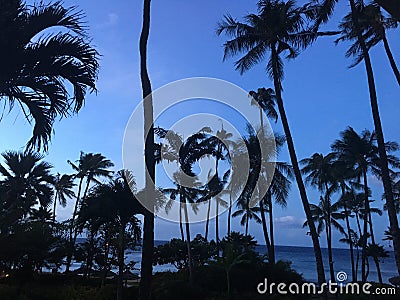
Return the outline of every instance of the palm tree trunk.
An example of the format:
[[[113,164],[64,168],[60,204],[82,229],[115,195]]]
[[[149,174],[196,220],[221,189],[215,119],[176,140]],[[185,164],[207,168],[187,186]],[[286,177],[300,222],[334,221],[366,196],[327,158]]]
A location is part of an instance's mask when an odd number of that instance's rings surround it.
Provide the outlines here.
[[[183,241],[185,240],[184,235],[183,225],[182,220],[182,205],[180,202],[179,217],[179,223],[180,227],[181,239]]]
[[[355,264],[354,260],[353,241],[351,233],[351,230],[349,218],[349,213],[347,207],[347,202],[345,196],[345,189],[343,184],[341,184],[342,194],[343,203],[345,215],[345,219],[347,231],[347,233],[349,240],[350,255],[352,270],[352,282],[355,282],[356,280]]]
[[[360,31],[361,30],[357,30],[358,26],[355,4],[354,0],[350,0],[350,4],[354,23],[356,27],[358,40],[363,54],[368,80],[369,94],[376,136],[377,136],[378,148],[381,164],[382,179],[386,198],[386,202],[390,225],[393,231],[393,239],[394,253],[397,269],[400,276],[400,232],[399,227],[393,194],[391,180],[390,176],[383,132],[380,116],[378,104],[375,84],[372,66],[367,47]]]
[[[218,216],[219,208],[219,202],[217,198],[215,199],[216,201],[216,220],[215,218],[216,224],[215,223],[216,233],[216,241],[217,255],[219,258],[219,220]]]
[[[271,249],[271,261],[274,265],[275,263],[275,255],[274,236],[274,226],[273,211],[272,198],[270,194],[269,197],[268,201],[269,209],[269,219],[270,231]]]
[[[145,188],[148,192],[154,191],[155,177],[154,142],[154,125],[152,92],[152,88],[147,69],[147,47],[150,28],[150,8],[151,0],[143,0],[143,18],[142,29],[140,39],[140,62],[142,93],[144,104],[144,129],[145,151],[145,159],[147,171],[146,175]],[[150,300],[151,296],[151,290],[152,268],[154,245],[154,216],[153,211],[146,210],[144,213],[143,236],[141,271],[141,278],[139,288],[139,300]]]
[[[188,215],[187,206],[188,205],[184,205],[185,222],[186,230],[186,242],[188,254],[188,261],[189,281],[191,285],[193,282],[193,272],[192,268],[193,264],[192,265],[191,246],[190,227]]]
[[[208,201],[208,205],[207,214],[205,230],[205,238],[206,242],[208,240],[209,224],[210,213],[211,205],[211,199],[212,201],[211,197]]]
[[[125,240],[124,242],[125,230],[125,226],[121,225],[120,228],[119,232],[118,259],[118,274],[117,295],[117,300],[122,300],[123,282],[124,263],[125,265],[124,256],[124,246]]]
[[[246,216],[245,232],[246,237],[248,234],[249,219],[249,215],[247,214],[250,212],[245,212],[247,213]]]
[[[101,287],[103,287],[104,286],[108,271],[109,271],[108,263],[109,249],[109,245],[110,243],[109,238],[109,234],[107,230],[105,233],[105,242],[104,257],[104,261],[103,274],[102,278]]]
[[[331,282],[335,283],[335,279],[334,268],[332,250],[332,246],[331,225],[329,220],[325,220],[326,226],[326,233],[328,250],[329,268],[330,272]],[[329,216],[328,216],[329,218],[331,217]]]
[[[383,282],[380,265],[378,257],[375,254],[377,253],[373,252],[373,259],[376,267],[378,278],[379,283],[382,284],[383,284]],[[370,230],[371,235],[371,239],[372,245],[376,246],[375,240],[373,226],[372,221],[372,217],[370,207],[368,207],[368,214]]]
[[[363,229],[362,250],[362,282],[366,282],[366,276],[365,269],[367,261],[367,257],[366,253],[367,249],[368,231],[368,224],[369,202],[369,195],[368,197],[369,192],[367,178],[367,174],[365,169],[363,173],[364,189],[365,199],[363,219]]]
[[[277,104],[285,134],[292,165],[298,187],[306,217],[310,231],[310,234],[312,239],[318,277],[318,283],[321,284],[325,282],[325,276],[323,264],[322,255],[317,232],[315,225],[313,221],[309,203],[301,174],[295,149],[287,118],[283,103],[281,92],[281,86],[278,73],[276,67],[276,63],[278,60],[278,55],[274,45],[272,48],[272,60],[275,61],[273,68],[273,75]]]
[[[79,182],[77,198],[74,209],[73,213],[69,230],[69,246],[66,265],[66,271],[64,272],[68,273],[70,268],[71,263],[75,245],[74,246],[73,239],[74,227],[74,223],[77,213],[80,201],[80,196],[82,187],[83,179],[85,178],[81,177]]]
[[[55,224],[56,218],[56,206],[58,199],[58,194],[57,191],[54,198],[53,213],[53,224]]]
[[[229,204],[228,214],[227,229],[227,235],[230,236],[231,230],[231,216],[232,210],[231,212],[232,204],[232,191],[230,191]]]
[[[399,69],[398,69],[392,53],[389,46],[386,36],[385,32],[382,41],[383,39],[384,48],[387,55],[392,69],[398,83],[400,86],[400,74]]]
[[[275,262],[272,262],[271,247],[270,239],[268,234],[268,230],[266,222],[265,212],[264,209],[263,200],[259,202],[260,212],[262,222],[262,226],[265,240],[267,248],[268,254],[268,259],[270,263],[273,263]]]

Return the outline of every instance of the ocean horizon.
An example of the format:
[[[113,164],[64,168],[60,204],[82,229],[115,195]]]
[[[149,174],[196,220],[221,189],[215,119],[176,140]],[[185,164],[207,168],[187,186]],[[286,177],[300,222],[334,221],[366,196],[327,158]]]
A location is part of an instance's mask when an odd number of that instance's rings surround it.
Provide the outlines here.
[[[276,260],[289,261],[292,268],[302,275],[307,282],[317,282],[316,263],[313,248],[304,246],[289,246],[275,245],[275,252]],[[344,282],[350,282],[352,278],[350,254],[350,250],[345,248],[332,248],[335,275],[339,272],[346,272],[348,279]],[[394,257],[394,252],[390,249],[386,249],[389,253],[389,257],[380,259],[380,263],[382,278],[384,283],[389,283],[389,278],[393,277],[398,275]],[[141,251],[138,247],[136,250],[126,250],[126,264],[132,261],[136,262],[135,268],[140,269],[141,257]],[[369,272],[367,280],[378,282],[378,278],[376,268],[372,258],[369,258]],[[153,266],[153,273],[170,271],[174,272],[178,270],[171,264]],[[328,248],[321,248],[323,257],[326,280],[330,279],[328,259]],[[267,253],[267,246],[258,244],[255,249],[261,256]],[[358,279],[361,280],[361,250],[359,250]],[[156,246],[165,244],[169,242],[164,240],[155,240],[154,245]],[[82,264],[75,262],[72,265],[71,270],[79,268]],[[78,238],[77,243],[83,242],[86,238]],[[355,261],[357,257],[357,250],[354,250]],[[134,273],[140,273],[137,269]],[[117,272],[116,267],[113,271]]]

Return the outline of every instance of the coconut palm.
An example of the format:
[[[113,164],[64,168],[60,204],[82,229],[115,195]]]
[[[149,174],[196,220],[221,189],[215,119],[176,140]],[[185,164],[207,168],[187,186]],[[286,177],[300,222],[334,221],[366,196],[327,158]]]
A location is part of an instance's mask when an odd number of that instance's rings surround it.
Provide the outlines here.
[[[100,183],[97,178],[100,177],[110,178],[113,172],[108,169],[114,166],[114,164],[100,153],[95,154],[91,153],[87,153],[81,152],[79,160],[75,163],[69,160],[68,162],[75,172],[74,177],[75,178],[79,179],[78,190],[76,197],[76,200],[72,217],[70,227],[70,250],[67,259],[66,272],[69,272],[74,247],[78,232],[78,231],[75,225],[75,221],[78,211],[79,207],[85,199],[87,195],[90,185],[92,181],[98,184]],[[86,178],[86,186],[82,197],[82,194],[83,183]]]
[[[15,103],[19,105],[29,122],[34,121],[34,126],[32,136],[28,142],[27,147],[47,150],[53,129],[53,123],[57,117],[64,117],[77,112],[82,108],[87,91],[93,92],[97,89],[95,84],[99,67],[98,60],[100,54],[91,46],[83,19],[84,15],[73,7],[65,8],[61,2],[55,2],[51,4],[42,3],[30,5],[20,0],[2,0],[0,16],[1,30],[0,45],[1,53],[0,58],[2,69],[0,77],[0,100],[7,101],[12,110]],[[62,31],[54,29],[62,27]]]
[[[197,201],[199,197],[203,194],[201,190],[197,189],[201,186],[200,185],[196,177],[191,177],[187,179],[182,172],[177,172],[173,174],[174,182],[175,187],[163,189],[163,194],[170,194],[170,198],[165,207],[167,213],[169,211],[176,200],[177,197],[179,197],[179,205],[180,221],[185,224],[186,230],[186,241],[188,257],[188,262],[189,280],[192,284],[193,278],[193,266],[191,246],[191,242],[190,227],[188,211],[187,207],[189,204],[195,213],[198,211],[197,205],[198,205]],[[181,218],[181,213],[183,209],[185,221],[183,222]],[[183,225],[180,226],[181,230],[182,240],[184,240],[183,233]]]
[[[32,152],[25,152],[7,151],[2,154],[4,161],[0,166],[0,175],[3,177],[0,182],[2,194],[2,202],[1,206],[2,210],[2,218],[9,221],[8,225],[15,224],[20,219],[28,217],[33,211],[34,205],[39,205],[43,208],[47,208],[51,203],[53,195],[52,185],[53,181],[53,176],[51,173],[52,165],[42,160],[45,156]]]
[[[261,224],[261,220],[258,214],[260,212],[260,208],[256,206],[254,207],[250,207],[248,201],[238,201],[238,210],[235,211],[232,215],[233,217],[237,217],[242,216],[240,223],[243,226],[245,226],[245,233],[246,237],[248,235],[249,221],[255,219],[256,223]]]
[[[127,171],[122,170],[117,173],[115,177],[107,183],[98,185],[93,188],[85,202],[84,206],[83,215],[87,218],[89,215],[89,225],[93,219],[98,225],[105,226],[109,226],[115,228],[116,240],[115,246],[117,250],[118,270],[118,278],[117,299],[122,299],[122,278],[125,267],[124,253],[127,245],[128,233],[136,240],[140,240],[140,222],[135,215],[142,212],[142,207],[132,193],[132,189],[135,185],[135,181],[132,174]]]
[[[351,11],[352,26],[344,28],[342,40],[356,41],[359,46],[355,48],[353,54],[357,56],[361,55],[365,65],[367,77],[371,108],[378,147],[377,146],[380,160],[381,175],[386,198],[390,225],[393,230],[393,241],[396,265],[400,275],[400,233],[392,187],[388,160],[380,115],[379,109],[375,82],[369,50],[368,46],[363,35],[360,19],[361,10],[364,5],[363,1],[349,0]],[[334,10],[337,0],[323,0],[320,5],[316,16],[315,29],[318,29],[320,24],[328,21]]]
[[[224,44],[225,51],[224,58],[241,53],[246,54],[236,62],[236,69],[242,73],[264,60],[268,51],[270,54],[267,65],[267,69],[269,76],[273,79],[277,105],[284,130],[295,177],[297,182],[303,206],[309,225],[316,259],[318,278],[319,283],[325,282],[325,276],[323,266],[322,256],[317,233],[314,223],[312,221],[312,216],[306,192],[299,167],[294,145],[286,114],[283,103],[282,94],[283,64],[281,56],[288,52],[286,58],[295,58],[301,48],[306,47],[315,36],[311,34],[306,33],[306,19],[310,17],[314,14],[307,6],[301,7],[296,7],[293,1],[284,2],[278,1],[265,0],[258,2],[258,14],[251,14],[246,16],[244,23],[237,21],[228,14],[220,24],[217,33],[220,34],[224,33],[233,38]]]
[[[346,164],[348,168],[353,170],[354,174],[358,181],[363,177],[364,198],[366,212],[364,215],[363,231],[362,264],[362,271],[363,281],[365,281],[365,266],[367,257],[366,256],[368,221],[370,213],[370,207],[368,183],[368,172],[370,171],[379,178],[381,178],[382,170],[381,168],[382,164],[378,154],[378,148],[376,145],[376,139],[375,134],[365,130],[359,135],[353,128],[349,127],[345,131],[341,132],[341,139],[335,141],[331,147],[336,153],[341,161],[342,161]],[[399,147],[394,143],[386,143],[386,148],[385,152],[390,152],[395,150]],[[386,156],[391,165],[398,166],[398,159],[390,154]]]
[[[56,215],[56,206],[58,202],[62,207],[65,207],[67,203],[67,198],[71,198],[75,197],[75,192],[74,194],[73,188],[77,185],[74,183],[74,179],[73,176],[65,174],[60,176],[59,172],[54,178],[54,182],[53,183],[55,194],[54,198],[53,215],[53,223],[55,223]]]
[[[345,232],[338,220],[342,220],[344,217],[340,211],[340,203],[338,202],[332,204],[330,198],[331,197],[324,197],[320,196],[320,201],[318,205],[311,204],[311,209],[314,221],[314,222],[318,224],[317,228],[319,235],[324,230],[325,230],[328,252],[329,262],[331,281],[335,283],[335,277],[333,260],[332,249],[332,227],[336,228],[339,231],[343,234],[345,234]],[[307,220],[303,226],[307,226]]]
[[[386,16],[382,13],[380,7],[375,3],[371,3],[366,5],[360,4],[358,15],[358,22],[363,38],[369,51],[374,46],[381,42],[383,43],[385,51],[390,63],[392,70],[399,85],[400,85],[400,74],[388,42],[386,34],[386,30],[393,28],[397,28],[398,24],[398,21]],[[351,12],[348,15],[344,17],[343,21],[340,25],[341,30],[346,33],[336,40],[336,44],[339,41],[356,38],[351,34],[354,34],[354,29]],[[360,44],[356,40],[347,53],[348,56],[354,56],[360,49]],[[363,56],[360,52],[352,66],[359,64],[363,60]]]

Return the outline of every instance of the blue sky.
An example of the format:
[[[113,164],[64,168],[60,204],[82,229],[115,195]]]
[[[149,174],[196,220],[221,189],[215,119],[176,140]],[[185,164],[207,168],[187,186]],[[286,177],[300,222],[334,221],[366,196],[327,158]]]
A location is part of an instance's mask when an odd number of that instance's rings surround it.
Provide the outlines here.
[[[91,0],[79,1],[65,0],[65,6],[78,5],[86,14],[93,42],[102,56],[97,95],[92,94],[87,97],[85,106],[78,115],[55,123],[55,133],[46,159],[54,164],[55,171],[65,173],[73,172],[66,161],[78,159],[80,151],[101,153],[113,161],[119,170],[122,166],[122,141],[125,128],[131,113],[141,98],[138,44],[141,27],[142,1],[136,0]],[[359,131],[373,128],[365,71],[363,64],[351,69],[347,68],[351,61],[344,56],[347,44],[335,46],[332,38],[322,38],[295,59],[285,63],[284,100],[299,159],[311,156],[315,152],[327,153],[331,144],[348,125]],[[247,13],[255,12],[257,1],[227,0],[212,1],[152,0],[152,19],[149,46],[149,72],[154,89],[172,81],[195,76],[207,76],[227,80],[247,90],[254,90],[260,87],[271,87],[272,83],[265,72],[265,64],[261,64],[242,76],[233,69],[234,58],[222,63],[224,37],[216,37],[215,30],[218,22],[226,12],[239,19]],[[376,80],[381,116],[386,140],[399,141],[400,109],[398,95],[399,91],[382,46],[378,45],[371,53]],[[311,240],[301,228],[304,216],[299,196],[294,183],[288,202],[288,209],[276,209],[276,243],[283,245],[311,245]],[[31,133],[31,128],[24,119],[22,113],[16,108],[10,113],[5,112],[0,124],[0,151],[23,148]],[[157,239],[168,239],[179,234],[179,225],[157,219],[155,233]],[[380,183],[375,178],[370,178],[374,198],[378,207],[382,207]],[[325,29],[335,29],[335,24],[349,8],[341,2],[333,20]],[[376,228],[378,238],[387,226],[387,213],[375,219]],[[395,36],[396,32],[389,32],[388,39],[396,59],[400,49],[400,43]],[[250,223],[250,231],[259,241],[263,240],[260,226]],[[71,215],[72,200],[69,206],[57,212],[61,220]],[[193,233],[204,233],[204,223],[191,226]],[[319,198],[318,193],[309,188],[310,202],[316,202]],[[288,160],[287,150],[283,149],[279,160]],[[234,219],[234,230],[240,230],[239,221]],[[343,247],[335,236],[333,245]],[[225,225],[221,224],[221,237],[226,231]],[[276,131],[283,132],[278,123]]]

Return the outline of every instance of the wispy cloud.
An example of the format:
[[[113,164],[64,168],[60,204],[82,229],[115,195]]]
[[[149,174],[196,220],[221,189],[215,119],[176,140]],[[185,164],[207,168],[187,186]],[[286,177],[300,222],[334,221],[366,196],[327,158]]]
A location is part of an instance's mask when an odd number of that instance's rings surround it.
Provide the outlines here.
[[[102,29],[115,26],[116,25],[117,25],[119,19],[119,15],[113,12],[109,12],[111,13],[108,13],[104,22],[97,25],[96,28],[101,29]]]
[[[275,220],[276,227],[285,228],[302,228],[303,225],[305,221],[305,219],[294,217],[296,216],[287,215],[289,216],[284,216],[273,219]]]

